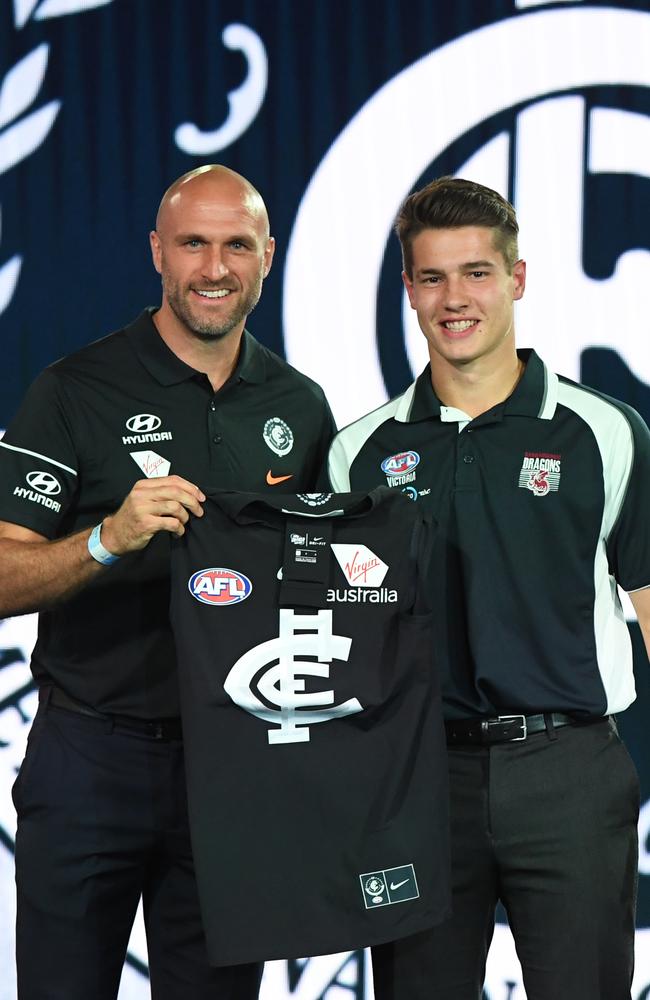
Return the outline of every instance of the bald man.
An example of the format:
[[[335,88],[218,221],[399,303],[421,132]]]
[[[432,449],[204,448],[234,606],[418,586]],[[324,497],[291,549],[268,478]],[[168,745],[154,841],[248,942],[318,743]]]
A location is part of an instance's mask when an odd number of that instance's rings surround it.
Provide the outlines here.
[[[39,610],[39,634],[30,665],[39,690],[39,707],[13,793],[16,807],[17,961],[19,1000],[114,1000],[139,899],[143,900],[153,1000],[247,1000],[258,995],[261,968],[249,965],[211,969],[207,961],[189,840],[176,664],[168,617],[170,538],[184,534],[191,519],[201,517],[205,494],[218,488],[273,492],[284,482],[295,493],[313,488],[334,431],[331,415],[321,389],[257,342],[244,327],[272,265],[274,246],[262,197],[246,179],[221,165],[208,165],[181,176],[164,194],[150,239],[153,262],[162,279],[162,304],[146,310],[130,325],[52,365],[37,378],[0,444],[0,617]],[[225,801],[224,823],[236,823]]]

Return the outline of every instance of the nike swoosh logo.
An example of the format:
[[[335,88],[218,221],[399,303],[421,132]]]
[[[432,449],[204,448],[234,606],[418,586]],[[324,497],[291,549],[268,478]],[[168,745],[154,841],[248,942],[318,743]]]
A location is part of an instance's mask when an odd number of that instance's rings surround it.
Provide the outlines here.
[[[286,475],[282,476],[274,476],[269,469],[266,475],[266,481],[268,485],[276,485],[283,482],[293,478],[293,474]]]
[[[409,878],[406,879],[397,883],[390,883],[390,889],[394,891],[395,890],[406,884],[409,880]]]

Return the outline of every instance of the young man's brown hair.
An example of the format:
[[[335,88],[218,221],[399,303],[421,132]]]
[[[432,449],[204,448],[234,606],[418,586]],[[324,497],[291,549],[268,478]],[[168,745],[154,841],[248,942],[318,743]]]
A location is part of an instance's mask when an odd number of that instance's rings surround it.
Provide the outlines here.
[[[421,189],[411,194],[403,203],[396,218],[395,229],[402,248],[403,268],[407,276],[412,279],[413,258],[412,253],[412,242],[419,233],[427,229],[452,229],[468,226],[480,226],[494,230],[494,248],[502,253],[508,273],[512,273],[512,268],[518,257],[518,224],[513,206],[497,192],[473,181],[445,176],[431,182]]]

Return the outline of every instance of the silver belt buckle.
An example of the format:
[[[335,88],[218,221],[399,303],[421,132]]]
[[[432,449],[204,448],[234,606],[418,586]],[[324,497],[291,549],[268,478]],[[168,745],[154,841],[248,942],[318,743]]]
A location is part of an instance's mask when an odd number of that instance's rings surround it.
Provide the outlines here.
[[[526,740],[527,736],[527,727],[526,716],[522,714],[518,715],[499,715],[496,719],[500,722],[506,722],[520,720],[523,731],[523,735],[518,737],[512,737],[511,742],[522,741]]]

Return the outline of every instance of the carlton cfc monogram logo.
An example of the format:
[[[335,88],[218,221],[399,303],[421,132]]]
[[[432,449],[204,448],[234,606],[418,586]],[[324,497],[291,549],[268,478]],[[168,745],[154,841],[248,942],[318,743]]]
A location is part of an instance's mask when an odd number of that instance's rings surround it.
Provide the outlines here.
[[[351,638],[332,634],[332,611],[322,610],[314,614],[297,614],[291,609],[281,609],[279,613],[279,636],[256,646],[239,658],[230,671],[224,684],[224,690],[237,705],[258,718],[275,725],[267,734],[269,745],[308,742],[310,738],[309,726],[361,712],[364,708],[355,697],[335,706],[333,691],[306,692],[304,675],[328,679],[332,659],[347,661],[351,645]],[[268,668],[256,681],[259,692],[274,708],[269,707],[256,696],[251,687],[254,679],[267,664]],[[302,656],[316,657],[317,662],[299,658]]]

